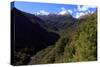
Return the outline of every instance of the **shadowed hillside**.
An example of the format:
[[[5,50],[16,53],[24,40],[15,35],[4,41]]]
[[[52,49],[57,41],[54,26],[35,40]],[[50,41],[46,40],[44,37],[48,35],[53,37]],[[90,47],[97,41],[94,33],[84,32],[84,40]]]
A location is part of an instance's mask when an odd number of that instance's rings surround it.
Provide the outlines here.
[[[13,49],[12,57],[14,66],[15,65],[36,64],[59,63],[68,62],[85,61],[93,61],[97,60],[97,12],[96,12],[92,14],[88,14],[81,17],[77,19],[74,18],[70,15],[53,15],[55,14],[49,15],[35,15],[24,12],[19,10],[15,8],[14,7],[11,11],[12,14],[11,15],[12,21],[11,19],[12,25],[12,48],[15,48]]]
[[[55,44],[56,41],[58,40],[59,36],[58,34],[51,32],[48,31],[41,27],[38,23],[39,22],[43,22],[41,19],[40,21],[38,17],[37,19],[37,17],[33,15],[33,19],[32,23],[30,19],[28,19],[25,15],[24,17],[24,12],[20,11],[15,8],[13,8],[11,12],[12,14],[11,13],[12,23],[12,36],[14,33],[14,40],[12,40],[16,43],[12,44],[14,43],[11,44],[15,46],[13,47],[14,49],[13,51],[17,52],[15,53],[23,51],[25,49],[29,50],[29,51],[27,51],[29,55],[32,54],[30,55],[34,55],[36,52],[41,50],[42,49],[47,47],[47,46]],[[15,62],[13,63],[17,64],[16,63],[18,59],[17,57],[17,60],[15,59],[16,57],[14,57]],[[30,52],[29,52],[30,50],[32,51]]]

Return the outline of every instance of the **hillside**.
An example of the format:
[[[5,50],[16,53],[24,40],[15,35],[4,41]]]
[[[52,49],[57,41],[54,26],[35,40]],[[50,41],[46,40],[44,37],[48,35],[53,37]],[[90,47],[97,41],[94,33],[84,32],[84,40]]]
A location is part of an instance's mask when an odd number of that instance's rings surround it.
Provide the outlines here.
[[[59,31],[67,29],[69,27],[74,24],[75,21],[76,23],[76,19],[74,18],[69,14],[61,15],[54,14],[50,14],[48,15],[37,15],[37,17],[39,17],[41,19],[45,21],[45,27],[46,27],[52,30],[59,32]]]
[[[77,19],[74,18],[70,15],[57,15],[53,14],[47,15],[35,15],[24,12],[19,10],[15,8],[14,7],[11,11],[11,15],[12,21],[11,19],[12,25],[12,36],[16,36],[14,37],[16,38],[12,37],[13,38],[12,45],[14,45],[13,47],[15,48],[12,53],[12,60],[14,60],[13,63],[15,65],[21,65],[34,64],[38,64],[59,63],[68,62],[85,61],[92,61],[97,60],[97,16],[97,12],[83,16]],[[14,26],[15,24],[15,27]],[[14,30],[15,29],[15,32]],[[13,43],[14,42],[16,43]]]
[[[40,15],[42,14],[38,15],[34,15],[39,19],[37,20],[41,20],[43,22],[36,22],[42,26],[40,27],[42,27],[50,31],[60,32],[61,31],[66,29],[75,23],[73,22],[76,22],[76,19],[74,18],[69,14],[62,15],[52,14],[52,13],[48,15]],[[25,13],[24,11],[24,14],[27,18],[31,20],[31,22],[34,22],[33,14]]]
[[[57,33],[47,31],[47,30],[40,26],[41,25],[37,23],[39,22],[43,23],[41,22],[44,22],[35,16],[33,14],[32,18],[33,17],[32,19],[35,21],[32,21],[25,16],[24,14],[25,13],[15,8],[14,7],[11,11],[12,14],[11,15],[12,20],[11,21],[12,26],[11,29],[12,33],[11,31],[12,35],[12,57],[11,57],[13,61],[14,65],[20,65],[20,62],[21,64],[20,59],[22,61],[21,56],[26,57],[26,56],[28,57],[23,59],[23,60],[23,64],[27,64],[25,63],[29,62],[30,58],[30,56],[35,54],[42,49],[43,49],[49,46],[49,45],[56,44],[54,43],[58,40],[59,36]],[[20,55],[19,56],[19,57],[16,56]],[[28,60],[25,59],[29,58],[28,59]]]
[[[84,61],[92,61],[97,60],[97,17],[96,13],[92,14],[86,15],[85,16],[78,19],[75,30],[72,30],[71,26],[68,30],[67,28],[67,31],[63,34],[62,34],[61,38],[57,41],[55,45],[50,46],[47,48],[40,51],[34,56],[33,55],[32,59],[29,64],[42,64],[55,63],[72,62],[81,61],[79,62]]]

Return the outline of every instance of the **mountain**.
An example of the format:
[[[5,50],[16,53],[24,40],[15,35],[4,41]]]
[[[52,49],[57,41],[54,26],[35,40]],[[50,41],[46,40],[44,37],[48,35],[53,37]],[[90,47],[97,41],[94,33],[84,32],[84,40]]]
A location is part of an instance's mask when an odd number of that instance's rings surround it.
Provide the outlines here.
[[[37,16],[46,22],[47,26],[48,27],[49,27],[54,30],[57,31],[63,30],[67,28],[74,23],[76,19],[74,19],[71,15],[67,14],[63,15],[51,14],[47,15],[37,15]]]
[[[75,26],[74,30],[72,30],[73,28],[73,26],[69,27],[65,33],[61,35],[60,39],[57,41],[55,45],[52,45],[47,48],[44,49],[40,51],[34,56],[33,55],[32,59],[29,64],[44,64],[59,63],[74,62],[92,61],[96,61],[97,59],[97,12],[95,12],[95,13],[87,15],[85,15],[82,19],[82,16],[79,20],[78,18],[76,25],[75,23],[76,28]]]
[[[25,50],[29,50],[26,52],[28,56],[29,55],[33,55],[35,54],[42,49],[43,49],[49,46],[50,45],[56,44],[54,43],[58,40],[59,36],[57,33],[47,31],[47,30],[40,26],[41,25],[37,23],[45,23],[37,17],[33,15],[32,16],[32,21],[28,18],[25,16],[25,12],[23,12],[15,8],[14,7],[11,11],[11,31],[12,37],[11,35],[12,39],[12,47],[13,55],[12,53],[13,57],[12,55],[14,62],[14,64],[17,64],[18,60],[18,57],[16,60],[16,55],[18,55],[18,53],[22,51],[23,53],[23,51],[25,52]],[[26,65],[26,60],[24,59],[25,61],[22,62],[25,62],[24,65],[25,63]],[[26,13],[27,15],[29,14],[27,13]],[[29,60],[28,58],[27,62]],[[30,51],[31,49],[31,53]]]
[[[39,24],[46,29],[53,30],[58,32],[67,28],[74,24],[75,21],[76,23],[76,19],[74,18],[69,14],[59,15],[61,14],[57,15],[59,14],[50,13],[47,15],[40,15],[42,14],[34,15],[39,18],[43,21],[45,22],[40,22]],[[25,14],[32,22],[33,16],[25,13]]]
[[[11,11],[11,15],[12,21],[11,19],[12,24],[11,27],[12,25],[11,31],[12,29],[12,48],[16,48],[15,49],[11,51],[13,51],[12,56],[13,62],[11,62],[15,65],[23,65],[32,64],[36,64],[61,63],[69,62],[84,61],[93,61],[97,60],[97,23],[97,12],[93,13],[94,14],[89,14],[77,19],[73,18],[72,16],[68,14],[60,15],[55,14],[41,15],[36,15],[27,13],[19,10],[15,8],[14,7]],[[15,38],[13,37],[14,35],[15,37]]]

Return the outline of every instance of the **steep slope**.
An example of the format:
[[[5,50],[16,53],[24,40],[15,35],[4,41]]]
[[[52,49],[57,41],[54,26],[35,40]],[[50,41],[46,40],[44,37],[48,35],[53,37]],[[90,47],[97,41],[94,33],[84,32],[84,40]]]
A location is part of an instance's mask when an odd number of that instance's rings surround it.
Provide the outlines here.
[[[50,15],[34,15],[36,16],[41,19],[38,19],[44,21],[42,24],[42,22],[40,23],[38,22],[40,25],[46,29],[56,31],[58,32],[67,28],[74,24],[75,21],[76,23],[76,19],[72,17],[72,16],[68,14],[62,15],[52,14],[48,14]],[[26,18],[27,16],[32,22],[33,20],[32,21],[33,17],[33,16],[28,14],[25,14]]]
[[[26,60],[28,58],[25,57],[23,56],[25,55],[25,56],[28,55],[26,56],[30,55],[34,55],[39,51],[44,48],[48,47],[50,45],[56,44],[54,43],[58,40],[59,36],[58,34],[51,32],[50,32],[43,28],[38,24],[39,23],[37,22],[42,23],[44,22],[38,18],[37,17],[33,15],[32,18],[33,16],[32,21],[33,19],[32,23],[31,20],[24,15],[25,13],[15,8],[14,7],[11,11],[11,15],[12,21],[11,19],[12,26],[11,24],[12,28],[11,27],[12,35],[12,47],[13,45],[12,50],[13,51],[12,55],[14,62],[13,64],[18,65],[21,63],[21,62],[19,61],[23,59],[20,59],[22,55],[22,57],[24,57],[24,59],[26,61],[22,61],[25,63],[22,64],[27,64],[30,59]],[[21,55],[18,59],[17,55],[18,57],[18,53],[20,53],[22,54]],[[31,49],[31,53],[30,51]],[[23,54],[23,53],[25,54],[24,55]],[[24,52],[22,53],[21,52]]]
[[[93,13],[95,14],[91,14],[87,15],[83,18],[79,18],[76,25],[75,30],[71,30],[74,28],[69,27],[71,28],[67,29],[67,32],[61,35],[63,36],[57,41],[55,45],[50,46],[47,48],[40,51],[34,56],[33,55],[32,59],[29,64],[38,64],[57,63],[69,62],[84,61],[93,61],[97,60],[97,13]]]
[[[68,14],[62,15],[52,14],[48,14],[50,15],[38,15],[38,17],[45,21],[46,23],[47,21],[47,27],[51,27],[50,28],[56,31],[59,31],[64,30],[71,26],[72,25],[73,25],[76,20],[76,19],[72,17],[72,16]],[[50,26],[48,26],[48,25],[49,25]]]

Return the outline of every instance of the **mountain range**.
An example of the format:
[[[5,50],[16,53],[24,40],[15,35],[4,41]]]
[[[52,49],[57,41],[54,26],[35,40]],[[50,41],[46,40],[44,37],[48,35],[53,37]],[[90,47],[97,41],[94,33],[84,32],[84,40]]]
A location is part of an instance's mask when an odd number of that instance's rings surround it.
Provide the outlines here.
[[[43,63],[44,60],[44,63],[56,63],[58,59],[59,61],[57,62],[64,62],[59,60],[61,60],[61,57],[58,57],[63,55],[62,52],[66,52],[64,49],[66,48],[68,50],[67,51],[72,50],[73,55],[77,53],[75,53],[76,47],[72,45],[71,45],[70,44],[74,42],[74,40],[78,34],[83,35],[85,34],[83,33],[80,32],[86,27],[83,25],[90,25],[89,23],[92,19],[93,21],[95,20],[95,16],[89,15],[88,16],[86,15],[87,18],[83,18],[77,19],[74,18],[69,14],[60,15],[56,14],[52,14],[52,13],[47,15],[37,14],[39,15],[32,14],[25,12],[22,11],[17,9],[18,8],[13,8],[11,11],[11,31],[12,43],[11,41],[12,47],[12,64],[16,65],[20,65],[33,64]],[[68,58],[72,57],[72,54],[71,54],[68,52],[71,56],[69,57],[67,54]],[[94,34],[93,35],[94,39],[96,39],[95,34]],[[91,33],[91,31],[91,27],[89,26],[89,29]],[[87,21],[89,20],[87,19],[91,19],[88,23]],[[66,47],[67,45],[68,44],[71,46]],[[93,33],[95,33],[95,31],[92,31]],[[91,35],[86,34],[88,36],[90,36]],[[88,31],[84,33],[86,33],[89,31],[87,30]],[[96,30],[94,26],[93,27]],[[76,42],[74,43],[77,43],[77,40]],[[58,55],[57,57],[55,56]],[[43,56],[43,61],[42,59]],[[94,18],[92,18],[93,16]],[[87,22],[87,24],[85,23]],[[85,39],[84,37],[83,39]],[[92,26],[92,23],[91,25]],[[92,37],[92,34],[91,36]],[[87,42],[86,43],[87,45]]]

